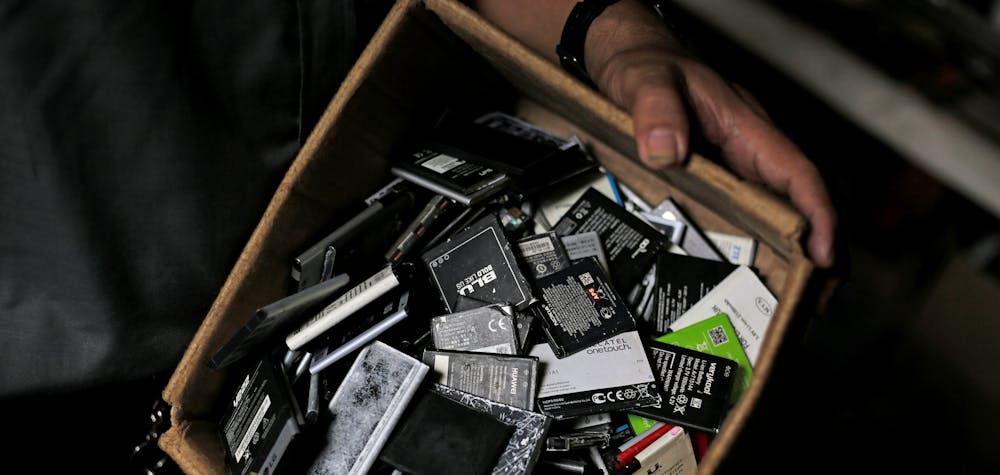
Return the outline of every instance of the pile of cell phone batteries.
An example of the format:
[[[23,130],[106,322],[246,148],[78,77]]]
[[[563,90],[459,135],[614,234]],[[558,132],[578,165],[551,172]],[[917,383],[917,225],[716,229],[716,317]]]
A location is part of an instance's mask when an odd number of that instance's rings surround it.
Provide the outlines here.
[[[577,137],[560,137],[504,112],[443,120],[421,138],[404,140],[393,157],[385,185],[342,213],[291,262],[288,296],[260,308],[213,356],[207,366],[230,375],[218,424],[231,473],[403,473],[407,474],[550,473],[693,473],[732,405],[745,391],[776,300],[760,281],[752,264],[757,245],[751,238],[699,229],[672,198],[650,205],[600,167]]]

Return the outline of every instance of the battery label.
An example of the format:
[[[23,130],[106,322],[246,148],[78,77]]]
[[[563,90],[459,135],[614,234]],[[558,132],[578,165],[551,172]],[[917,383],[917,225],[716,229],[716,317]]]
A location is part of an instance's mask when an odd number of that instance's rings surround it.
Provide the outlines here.
[[[532,236],[517,241],[518,249],[534,279],[536,279],[550,275],[570,265],[570,259],[558,237],[554,232]]]

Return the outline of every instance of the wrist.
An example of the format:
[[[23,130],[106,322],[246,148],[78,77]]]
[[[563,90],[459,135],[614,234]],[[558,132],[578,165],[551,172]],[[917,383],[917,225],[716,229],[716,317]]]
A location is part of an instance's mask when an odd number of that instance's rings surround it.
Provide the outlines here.
[[[586,61],[587,44],[593,22],[602,15],[607,8],[621,0],[580,0],[575,2],[565,19],[556,49],[556,54],[561,67],[585,83],[594,85]]]
[[[621,0],[607,7],[593,22],[590,26],[584,46],[584,58],[590,78],[604,93],[612,93],[610,85],[619,69],[638,60],[662,59],[677,56],[685,56],[682,52],[680,46],[662,20],[649,8],[637,0]]]

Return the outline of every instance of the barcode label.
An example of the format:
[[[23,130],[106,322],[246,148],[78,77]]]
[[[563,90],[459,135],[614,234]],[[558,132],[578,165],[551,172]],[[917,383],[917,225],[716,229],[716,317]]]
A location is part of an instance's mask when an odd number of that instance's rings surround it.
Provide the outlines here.
[[[555,251],[554,245],[548,237],[544,237],[528,241],[520,242],[518,244],[523,256],[527,258],[536,255]]]
[[[585,272],[585,273],[579,275],[578,277],[582,285],[586,286],[590,285],[594,283],[594,279],[593,278],[589,272]]]
[[[709,329],[708,332],[709,336],[712,341],[713,346],[718,346],[729,342],[728,337],[722,325]]]
[[[431,170],[439,174],[443,174],[458,166],[462,165],[465,161],[443,154],[437,156],[428,160],[421,164],[422,166]]]

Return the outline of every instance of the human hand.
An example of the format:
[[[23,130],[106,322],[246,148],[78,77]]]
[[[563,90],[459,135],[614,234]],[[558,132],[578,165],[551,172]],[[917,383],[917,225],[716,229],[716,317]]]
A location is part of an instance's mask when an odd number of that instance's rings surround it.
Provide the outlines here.
[[[638,0],[621,0],[606,8],[589,27],[584,47],[584,63],[591,78],[603,93],[632,115],[639,158],[651,168],[662,169],[679,165],[689,153],[690,120],[696,121],[707,140],[718,146],[729,166],[742,177],[765,185],[776,192],[787,196],[795,207],[806,216],[811,228],[806,247],[816,265],[828,267],[834,262],[833,245],[837,218],[823,181],[816,168],[789,139],[771,124],[763,110],[748,93],[730,84],[701,62],[684,53],[661,19]],[[481,14],[552,61],[558,62],[555,50],[559,35],[576,0],[474,0],[474,5]]]
[[[729,166],[739,175],[751,181],[761,183],[778,193],[785,195],[807,219],[810,225],[807,247],[811,257],[820,267],[830,267],[834,261],[833,246],[837,218],[823,181],[817,169],[790,140],[773,125],[764,111],[748,92],[730,84],[704,64],[681,51],[664,27],[653,25],[637,28],[634,21],[649,22],[640,15],[659,20],[646,12],[628,11],[629,5],[622,1],[617,14],[598,17],[588,39],[587,63],[592,78],[602,92],[632,115],[639,157],[650,168],[663,169],[679,165],[688,154],[690,139],[690,120],[696,121],[707,140],[719,147]]]

